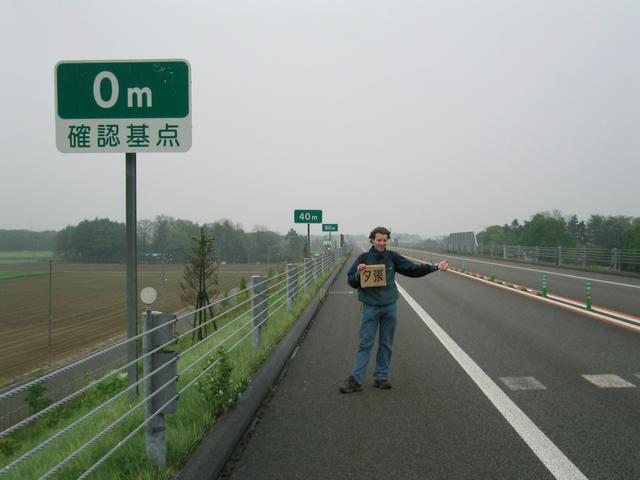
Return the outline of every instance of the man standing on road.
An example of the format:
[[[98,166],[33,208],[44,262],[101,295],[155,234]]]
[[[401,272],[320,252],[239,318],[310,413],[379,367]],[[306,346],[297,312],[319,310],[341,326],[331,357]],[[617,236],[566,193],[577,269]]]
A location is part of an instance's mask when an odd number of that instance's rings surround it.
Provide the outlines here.
[[[391,385],[387,379],[390,363],[397,316],[397,300],[399,296],[395,281],[395,272],[410,277],[421,277],[436,271],[446,271],[448,267],[448,260],[444,260],[435,265],[413,263],[398,253],[386,249],[391,232],[383,227],[377,227],[368,235],[372,246],[369,251],[359,255],[348,272],[348,284],[358,290],[358,298],[363,304],[363,312],[360,327],[358,348],[352,373],[339,390],[342,394],[362,391],[362,385],[377,331],[379,330],[376,366],[374,373],[374,387],[382,389],[390,389]],[[383,283],[382,277],[386,274],[386,284],[382,286],[363,287],[361,283],[361,275],[378,279]],[[379,265],[378,270],[368,270],[366,265]],[[384,265],[384,274],[380,271]]]

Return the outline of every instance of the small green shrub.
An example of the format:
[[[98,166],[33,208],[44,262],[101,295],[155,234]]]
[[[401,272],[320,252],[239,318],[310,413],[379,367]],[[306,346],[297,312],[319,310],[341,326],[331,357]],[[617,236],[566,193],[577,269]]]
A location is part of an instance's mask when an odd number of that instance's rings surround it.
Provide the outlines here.
[[[203,367],[203,371],[217,361],[217,365],[209,369],[201,378],[197,383],[199,391],[207,403],[211,405],[213,416],[217,417],[223,413],[236,399],[236,395],[231,383],[231,376],[233,367],[225,350],[221,348],[215,354],[210,356]]]
[[[47,389],[42,383],[38,383],[33,385],[27,389],[27,392],[25,396],[25,401],[31,409],[32,415],[44,409],[49,406],[52,402],[46,395]]]
[[[11,436],[0,438],[0,453],[8,457],[14,454],[20,447],[20,443],[16,439]]]

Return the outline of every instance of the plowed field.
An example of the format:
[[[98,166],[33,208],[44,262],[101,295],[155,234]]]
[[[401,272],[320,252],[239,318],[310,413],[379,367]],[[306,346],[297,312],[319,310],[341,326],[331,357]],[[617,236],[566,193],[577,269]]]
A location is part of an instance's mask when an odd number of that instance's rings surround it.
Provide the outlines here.
[[[54,263],[52,298],[52,353],[53,365],[59,365],[126,335],[127,327],[126,304],[126,265]],[[48,354],[49,279],[48,275],[35,276],[0,280],[0,329],[2,341],[0,345],[0,386],[6,385],[47,367]],[[183,275],[183,265],[138,265],[138,290],[150,285],[158,291],[158,301],[153,305],[154,310],[169,312],[184,311],[186,306],[181,304],[179,284]],[[250,275],[265,273],[267,265],[235,265],[220,265],[219,272],[220,291],[238,287],[242,276],[249,282]],[[49,272],[49,264],[40,262],[25,264],[3,264],[3,269],[17,271]],[[138,311],[143,311],[143,305],[139,305]]]

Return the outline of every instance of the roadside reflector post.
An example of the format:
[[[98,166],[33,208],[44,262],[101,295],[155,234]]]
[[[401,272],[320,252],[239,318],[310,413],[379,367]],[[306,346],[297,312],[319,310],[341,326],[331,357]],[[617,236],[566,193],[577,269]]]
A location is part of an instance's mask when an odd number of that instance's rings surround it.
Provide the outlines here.
[[[252,332],[253,346],[257,348],[260,348],[262,344],[261,339],[261,329],[265,326],[268,315],[267,296],[265,292],[266,290],[266,277],[257,275],[253,275],[251,278],[251,301],[253,322],[253,326],[257,328]]]
[[[587,310],[592,310],[592,291],[591,282],[587,280],[586,285],[586,306]]]
[[[462,271],[464,274],[465,270],[465,261],[463,258],[462,263]]]
[[[547,278],[547,273],[542,273],[542,294],[545,298],[546,297],[548,293]]]
[[[495,272],[492,272],[491,275],[490,280],[491,278],[491,282],[495,282]]]

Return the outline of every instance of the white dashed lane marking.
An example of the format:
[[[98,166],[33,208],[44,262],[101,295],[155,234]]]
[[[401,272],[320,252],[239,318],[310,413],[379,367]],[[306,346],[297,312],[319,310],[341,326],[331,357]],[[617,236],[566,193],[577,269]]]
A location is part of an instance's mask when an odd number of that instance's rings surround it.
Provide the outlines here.
[[[582,377],[600,388],[632,388],[636,386],[631,383],[616,375],[610,374],[605,374],[591,375],[583,374]]]
[[[544,390],[547,388],[535,378],[530,376],[526,377],[499,377],[502,382],[511,390]]]

